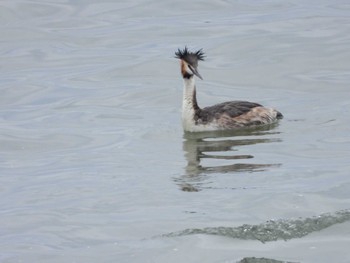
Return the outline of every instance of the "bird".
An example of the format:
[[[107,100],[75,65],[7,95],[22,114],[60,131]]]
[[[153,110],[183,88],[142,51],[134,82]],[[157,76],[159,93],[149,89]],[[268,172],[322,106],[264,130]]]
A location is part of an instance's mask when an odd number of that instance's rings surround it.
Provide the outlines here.
[[[208,107],[200,108],[197,101],[196,93],[195,76],[202,80],[203,79],[198,70],[198,61],[204,61],[205,55],[202,49],[192,52],[185,46],[184,50],[178,49],[175,53],[175,58],[180,59],[180,68],[184,83],[182,107],[182,124],[185,132],[195,132],[218,131],[235,130],[249,127],[253,127],[275,123],[284,116],[278,111],[273,108],[263,106],[255,102],[243,101],[230,101],[221,103]]]

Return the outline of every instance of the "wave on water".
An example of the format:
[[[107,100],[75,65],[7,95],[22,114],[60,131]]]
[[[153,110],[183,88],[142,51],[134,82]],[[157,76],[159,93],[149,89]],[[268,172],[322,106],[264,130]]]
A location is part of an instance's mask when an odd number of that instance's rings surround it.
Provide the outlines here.
[[[252,257],[248,257],[243,259],[236,263],[295,263],[293,262],[289,262],[283,261],[267,258],[260,258]]]
[[[327,213],[316,217],[285,220],[270,220],[264,223],[257,225],[252,225],[246,224],[236,227],[217,227],[195,228],[191,228],[176,232],[165,234],[162,237],[175,237],[189,235],[200,234],[215,235],[246,240],[260,240],[262,243],[280,240],[290,240],[296,238],[300,238],[312,233],[317,232],[334,225],[350,221],[350,210],[342,210],[331,214]]]

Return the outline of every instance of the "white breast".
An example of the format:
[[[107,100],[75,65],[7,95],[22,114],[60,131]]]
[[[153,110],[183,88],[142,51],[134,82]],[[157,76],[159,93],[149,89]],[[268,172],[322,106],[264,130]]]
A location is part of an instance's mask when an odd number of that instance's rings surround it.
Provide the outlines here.
[[[215,131],[220,130],[220,128],[215,121],[204,125],[202,124],[196,124],[194,117],[195,112],[194,111],[190,106],[185,104],[183,104],[182,113],[182,121],[183,129],[188,132],[196,132]]]

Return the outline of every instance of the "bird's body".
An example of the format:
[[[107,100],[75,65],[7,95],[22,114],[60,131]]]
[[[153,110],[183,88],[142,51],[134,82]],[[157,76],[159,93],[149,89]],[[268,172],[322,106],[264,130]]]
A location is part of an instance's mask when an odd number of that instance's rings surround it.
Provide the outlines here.
[[[186,47],[183,51],[179,50],[175,53],[176,57],[180,59],[181,67],[181,71],[184,81],[182,116],[182,122],[184,130],[190,132],[216,131],[223,130],[233,130],[246,127],[250,127],[274,123],[275,122],[283,117],[281,113],[271,108],[264,107],[260,104],[246,101],[231,101],[218,104],[209,107],[201,108],[198,105],[196,95],[196,91],[194,75],[195,75],[202,79],[202,78],[197,69],[198,64],[198,60],[203,60],[204,56],[203,52],[200,50],[194,53],[189,52]]]

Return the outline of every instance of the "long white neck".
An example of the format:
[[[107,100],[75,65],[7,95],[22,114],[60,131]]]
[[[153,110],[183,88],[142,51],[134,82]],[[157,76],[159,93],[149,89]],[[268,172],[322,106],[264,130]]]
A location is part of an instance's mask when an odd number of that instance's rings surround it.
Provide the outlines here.
[[[184,78],[183,100],[182,109],[182,120],[183,126],[185,130],[191,130],[191,127],[195,126],[194,114],[195,116],[195,111],[199,109],[196,98],[196,92],[194,76],[193,76],[189,78]]]

